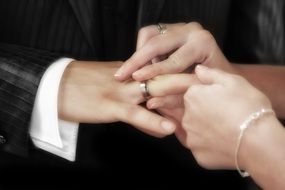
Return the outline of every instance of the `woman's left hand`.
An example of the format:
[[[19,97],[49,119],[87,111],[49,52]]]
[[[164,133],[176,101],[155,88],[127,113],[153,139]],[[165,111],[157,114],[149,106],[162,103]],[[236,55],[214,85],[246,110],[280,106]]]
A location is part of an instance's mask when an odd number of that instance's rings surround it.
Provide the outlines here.
[[[120,69],[116,72],[115,77],[118,80],[123,81],[129,79],[131,77],[137,81],[141,81],[148,80],[156,76],[166,74],[175,74],[191,70],[195,64],[202,64],[207,66],[221,69],[233,73],[238,73],[238,71],[226,58],[220,49],[211,33],[203,28],[199,23],[193,22],[185,24],[186,23],[170,24],[167,25],[167,31],[163,34],[159,34],[157,27],[153,25],[142,28],[138,33],[137,50],[130,59],[126,61]]]

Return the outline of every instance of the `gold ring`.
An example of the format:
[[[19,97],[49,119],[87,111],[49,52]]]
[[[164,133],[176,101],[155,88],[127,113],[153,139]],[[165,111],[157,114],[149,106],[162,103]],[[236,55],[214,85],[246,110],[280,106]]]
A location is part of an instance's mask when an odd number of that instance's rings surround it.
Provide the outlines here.
[[[166,24],[159,23],[158,22],[157,27],[159,34],[165,34],[167,32],[167,28]]]

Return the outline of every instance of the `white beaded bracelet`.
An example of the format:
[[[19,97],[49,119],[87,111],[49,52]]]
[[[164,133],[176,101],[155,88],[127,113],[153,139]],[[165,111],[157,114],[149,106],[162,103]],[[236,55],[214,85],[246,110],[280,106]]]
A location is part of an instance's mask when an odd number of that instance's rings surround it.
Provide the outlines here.
[[[261,110],[251,114],[240,126],[240,133],[238,137],[236,150],[235,153],[235,162],[236,168],[239,173],[242,177],[248,177],[250,175],[249,173],[245,171],[241,171],[238,164],[238,153],[241,142],[244,132],[250,125],[252,123],[264,115],[269,113],[271,114],[275,114],[273,110],[271,109],[263,109],[265,108],[261,109]]]

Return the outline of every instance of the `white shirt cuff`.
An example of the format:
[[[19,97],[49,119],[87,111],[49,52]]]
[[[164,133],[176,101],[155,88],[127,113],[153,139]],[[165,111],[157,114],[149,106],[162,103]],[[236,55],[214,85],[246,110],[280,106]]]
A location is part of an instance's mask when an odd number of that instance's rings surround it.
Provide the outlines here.
[[[65,58],[61,58],[55,62],[47,69],[42,78],[39,86],[34,105],[30,127],[30,135],[35,146],[46,151],[71,161],[74,161],[76,156],[76,150],[78,131],[78,123],[69,122],[58,119],[58,94],[61,78],[63,74],[65,69],[68,65],[74,59]]]

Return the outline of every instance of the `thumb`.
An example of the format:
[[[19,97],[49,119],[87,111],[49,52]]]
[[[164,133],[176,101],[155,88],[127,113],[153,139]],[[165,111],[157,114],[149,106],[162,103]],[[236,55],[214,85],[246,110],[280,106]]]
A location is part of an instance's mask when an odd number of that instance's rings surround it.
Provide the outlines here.
[[[220,70],[207,67],[203,65],[199,64],[200,65],[197,65],[195,69],[195,74],[196,72],[197,77],[201,83],[206,84],[216,84],[214,83],[221,84],[225,84],[229,75],[229,74],[225,72]]]

